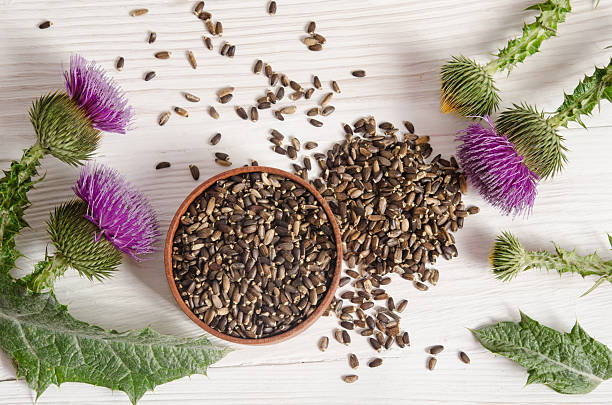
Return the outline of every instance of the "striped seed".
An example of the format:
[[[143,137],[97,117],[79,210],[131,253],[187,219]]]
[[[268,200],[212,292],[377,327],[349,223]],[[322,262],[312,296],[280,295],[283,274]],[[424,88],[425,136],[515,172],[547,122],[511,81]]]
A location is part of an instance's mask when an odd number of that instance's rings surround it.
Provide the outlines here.
[[[188,111],[183,108],[179,107],[174,107],[174,111],[179,115],[183,117],[187,117],[189,116]]]
[[[187,53],[187,57],[190,64],[193,69],[196,69],[197,67],[197,62],[194,54],[192,51],[188,51]]]
[[[144,15],[148,13],[148,9],[144,8],[139,8],[141,9],[135,9],[130,12],[130,16],[140,16]]]
[[[332,81],[331,86],[332,84],[332,89],[337,93],[341,93],[341,91],[337,82],[338,81]]]
[[[231,94],[227,94],[219,98],[219,102],[222,104],[225,104],[229,102],[233,97],[233,95]]]
[[[329,338],[327,337],[322,337],[319,342],[319,349],[323,352],[328,348],[329,342]]]
[[[155,42],[157,37],[157,36],[156,32],[150,32],[149,35],[148,39],[148,43],[151,44]]]
[[[184,96],[188,101],[193,102],[199,102],[200,100],[201,99],[197,96],[187,92],[186,93],[185,91]]]
[[[310,150],[315,149],[319,145],[315,142],[310,141],[305,143],[304,147],[306,150]]]
[[[216,133],[210,140],[210,144],[213,145],[215,145],[219,143],[222,137],[221,133]]]
[[[323,123],[322,122],[312,118],[308,120],[310,124],[316,127],[322,127],[323,125]]]
[[[310,109],[306,112],[307,117],[308,116],[315,116],[319,114],[320,114],[320,108],[316,107],[314,107]]]
[[[155,56],[158,59],[169,59],[171,55],[171,52],[167,51],[162,51],[155,53],[154,57]]]
[[[223,32],[223,26],[221,22],[219,21],[217,21],[215,27],[215,29],[216,35],[221,36],[222,36]]]
[[[243,107],[238,106],[238,107],[235,108],[235,110],[237,114],[241,119],[246,120],[248,119],[248,116],[246,112]]]
[[[258,121],[259,117],[259,115],[257,107],[251,107],[250,114],[250,118],[252,122],[254,122]]]
[[[379,358],[376,358],[372,360],[368,363],[368,366],[371,368],[379,367],[383,363],[383,359]]]
[[[166,124],[169,119],[171,115],[171,113],[167,111],[161,114],[158,121],[159,125],[162,126]]]
[[[308,46],[308,49],[312,51],[319,51],[323,50],[323,48],[321,44],[318,43]]]

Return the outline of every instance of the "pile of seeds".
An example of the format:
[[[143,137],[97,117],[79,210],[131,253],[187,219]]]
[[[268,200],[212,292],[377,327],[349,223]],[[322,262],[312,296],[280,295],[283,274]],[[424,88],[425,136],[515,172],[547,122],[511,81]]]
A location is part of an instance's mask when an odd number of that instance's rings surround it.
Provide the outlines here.
[[[303,38],[302,41],[308,48],[311,51],[319,51],[323,50],[323,46],[326,42],[326,38],[322,35],[315,32],[316,28],[316,23],[312,20],[307,26],[306,31],[309,35]]]
[[[255,172],[217,181],[192,203],[181,219],[173,241],[172,262],[176,285],[186,305],[202,320],[212,328],[231,336],[254,339],[273,336],[291,329],[313,313],[324,298],[330,285],[336,265],[336,254],[332,227],[321,205],[308,190],[291,180],[277,175]]]

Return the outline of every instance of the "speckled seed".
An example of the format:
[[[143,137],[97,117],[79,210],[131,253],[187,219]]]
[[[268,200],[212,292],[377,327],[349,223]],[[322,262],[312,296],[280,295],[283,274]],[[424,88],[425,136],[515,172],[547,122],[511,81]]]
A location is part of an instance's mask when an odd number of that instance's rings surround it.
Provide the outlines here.
[[[194,54],[192,51],[188,51],[187,53],[187,57],[190,64],[193,69],[196,69],[197,67],[197,62]]]
[[[257,60],[253,68],[253,72],[256,74],[260,74],[262,70],[263,66],[263,61],[261,60]]]
[[[313,45],[308,46],[308,49],[312,51],[321,51],[323,48],[321,44],[318,43]]]
[[[320,80],[316,74],[313,78],[313,84],[316,89],[320,90],[322,89],[322,85]]]
[[[358,380],[358,376],[356,375],[345,375],[347,376],[343,376],[344,383],[345,382],[350,384],[356,382]]]
[[[331,102],[331,101],[333,97],[333,93],[329,92],[331,93],[327,93],[322,99],[320,103],[321,107],[324,107]]]
[[[199,102],[200,100],[201,99],[197,96],[187,92],[186,93],[185,91],[184,96],[188,101],[193,102]]]
[[[161,114],[158,121],[159,125],[162,126],[166,124],[169,119],[171,115],[171,113],[167,111]]]
[[[359,361],[356,355],[352,353],[350,354],[349,355],[349,364],[352,369],[357,369],[359,366]]]
[[[329,342],[329,338],[327,337],[322,337],[319,342],[319,349],[323,352],[328,348]]]
[[[144,8],[139,8],[141,9],[135,9],[130,12],[130,16],[141,16],[147,13],[148,13],[148,9]]]
[[[310,150],[315,149],[319,145],[315,142],[310,141],[305,143],[304,147],[306,150]]]
[[[219,118],[219,115],[216,109],[212,106],[210,106],[209,109],[209,114],[212,118],[217,119]]]
[[[308,120],[310,124],[316,127],[320,127],[323,126],[323,123],[320,121],[311,118],[311,119]]]
[[[368,363],[368,366],[371,368],[379,367],[383,363],[383,359],[379,358],[376,358],[372,360]]]
[[[221,139],[222,136],[221,133],[216,133],[210,140],[210,144],[213,145],[214,145],[218,144]]]
[[[408,131],[409,133],[414,134],[415,130],[414,125],[409,121],[403,121],[404,125]]]
[[[311,21],[307,26],[306,32],[310,34],[313,34],[315,32],[316,28],[316,23],[313,21]]]
[[[214,48],[212,41],[210,37],[204,36],[203,39],[204,43],[207,48],[208,49],[212,51]]]
[[[174,110],[177,114],[183,117],[187,117],[189,116],[188,111],[183,108],[179,107],[175,107]]]
[[[235,110],[237,114],[241,119],[246,120],[248,119],[248,116],[246,112],[242,107],[239,106],[235,108]]]

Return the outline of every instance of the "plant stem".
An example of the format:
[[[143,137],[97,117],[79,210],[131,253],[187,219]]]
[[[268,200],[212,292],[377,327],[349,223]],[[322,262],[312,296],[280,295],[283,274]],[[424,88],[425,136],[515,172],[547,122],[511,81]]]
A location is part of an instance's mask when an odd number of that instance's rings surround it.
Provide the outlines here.
[[[40,159],[47,153],[38,142],[24,152],[20,161],[12,161],[9,170],[4,172],[4,177],[0,179],[0,272],[8,273],[14,266],[19,253],[15,248],[15,243],[14,239],[21,229],[28,226],[23,218],[24,212],[30,204],[26,194],[34,187],[33,177],[38,175],[37,169],[40,163]]]
[[[68,268],[65,259],[61,255],[56,253],[55,255],[47,257],[46,259],[36,264],[33,273],[25,277],[21,280],[29,290],[38,293],[45,289],[52,288],[56,279],[62,276]]]

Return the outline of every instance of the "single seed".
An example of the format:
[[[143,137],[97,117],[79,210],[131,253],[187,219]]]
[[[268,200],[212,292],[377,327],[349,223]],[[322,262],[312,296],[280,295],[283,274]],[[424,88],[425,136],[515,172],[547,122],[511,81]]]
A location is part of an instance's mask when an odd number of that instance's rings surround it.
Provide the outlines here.
[[[212,118],[217,119],[219,119],[219,115],[216,109],[212,106],[210,106],[209,109],[209,114]]]
[[[414,134],[415,130],[414,125],[409,121],[404,121],[403,123],[405,127],[408,131],[410,134]]]
[[[183,108],[179,107],[174,107],[174,111],[179,115],[183,117],[187,117],[189,116],[188,111]]]
[[[225,104],[229,102],[233,97],[233,95],[231,94],[227,94],[219,98],[219,102],[222,104]]]
[[[435,368],[437,361],[438,360],[434,357],[430,357],[428,361],[428,368],[429,370],[433,370]]]
[[[222,137],[221,133],[216,133],[210,140],[210,144],[213,145],[217,145],[220,141]]]
[[[157,74],[153,71],[149,71],[151,72],[147,72],[144,78],[145,81],[149,81],[153,79],[156,75]]]
[[[125,61],[123,57],[119,57],[116,62],[116,68],[118,71],[122,71],[124,66],[124,63]]]
[[[314,93],[315,89],[313,88],[309,88],[304,94],[304,98],[306,99],[310,99]]]
[[[201,13],[203,10],[205,5],[204,1],[199,1],[196,5],[194,9],[194,13],[197,14]]]
[[[166,124],[169,119],[171,115],[171,113],[169,112],[165,112],[161,114],[158,121],[159,125],[162,126]]]
[[[195,165],[192,164],[188,166],[193,179],[197,181],[199,179],[200,175],[199,168]]]
[[[320,114],[320,108],[316,107],[314,107],[310,109],[306,112],[307,117],[308,116],[315,116],[319,114]]]
[[[250,114],[250,118],[252,122],[254,122],[258,121],[259,117],[259,115],[257,107],[251,107]]]
[[[371,368],[379,367],[383,363],[383,359],[379,358],[376,358],[372,360],[368,363],[368,366]]]
[[[316,28],[316,23],[313,21],[311,21],[307,26],[306,32],[309,34],[313,34],[315,32]]]
[[[320,103],[321,107],[325,107],[331,101],[333,97],[333,93],[329,92],[331,93],[327,93],[323,98]]]
[[[212,19],[212,15],[210,12],[204,11],[200,11],[197,15],[197,17],[201,20],[205,21],[206,23],[210,22],[211,17]]]
[[[347,375],[342,377],[345,383],[353,383],[357,381],[358,380],[358,376],[356,375]]]
[[[306,37],[302,39],[302,42],[307,46],[311,46],[319,44],[317,40],[315,38],[311,37]]]
[[[311,119],[307,120],[311,123],[310,124],[316,127],[320,127],[323,126],[323,123],[320,121],[311,118]]]
[[[156,170],[164,169],[165,168],[169,168],[171,166],[170,162],[159,162],[156,166]]]
[[[260,60],[257,60],[253,68],[253,72],[256,74],[260,74],[262,70],[263,65],[263,61],[259,59]]]
[[[323,353],[328,348],[329,342],[329,338],[327,337],[322,337],[319,342],[319,348]]]
[[[366,74],[365,70],[355,70],[354,72],[353,70],[351,74],[355,77],[361,78],[366,76]]]
[[[155,57],[158,59],[169,59],[171,55],[172,54],[168,51],[162,51],[155,53]]]
[[[406,300],[402,300],[397,306],[396,311],[400,313],[404,311],[408,303],[408,301]]]
[[[331,86],[332,84],[332,89],[337,93],[341,93],[341,91],[337,82],[338,81],[332,81]]]
[[[188,60],[192,68],[195,69],[197,68],[197,62],[194,54],[192,51],[188,51],[187,54]]]
[[[310,150],[315,149],[319,145],[315,142],[310,141],[305,143],[304,147],[306,150]]]
[[[470,364],[470,359],[466,353],[462,351],[459,354],[459,356],[462,362],[466,364]]]
[[[228,50],[227,52],[227,56],[231,58],[235,57],[236,47],[235,45],[231,45]]]
[[[49,28],[54,24],[50,21],[45,21],[41,23],[40,22],[39,27],[38,25],[39,29],[47,29]]]
[[[318,43],[313,45],[308,46],[308,49],[312,51],[321,51],[323,48],[321,44]]]
[[[210,37],[206,36],[203,37],[203,38],[206,48],[212,51],[214,49],[212,41]]]
[[[313,78],[313,84],[316,89],[320,90],[322,89],[322,85],[320,80],[318,76],[315,75]]]
[[[275,110],[274,115],[278,120],[283,121],[284,121],[284,117],[280,111],[276,111]]]
[[[433,355],[437,355],[438,354],[444,350],[444,346],[440,345],[434,345],[429,348],[429,353]]]
[[[193,102],[199,102],[200,100],[200,98],[190,93],[186,92],[185,91],[184,96],[188,101]]]
[[[232,165],[232,164],[229,160],[215,159],[215,162],[221,166],[223,166],[228,167]]]
[[[140,16],[145,14],[148,13],[148,9],[144,8],[139,8],[141,9],[135,9],[130,12],[130,16]]]
[[[326,39],[323,35],[316,33],[314,33],[313,36],[316,40],[322,44],[326,43]]]
[[[268,8],[268,11],[269,15],[275,15],[277,10],[277,5],[276,1],[270,1]]]
[[[293,105],[291,106],[284,107],[280,109],[280,112],[284,114],[291,114],[295,113],[297,109],[296,106]]]
[[[215,29],[216,35],[221,36],[222,36],[223,32],[223,26],[221,22],[219,21],[217,21],[215,27]]]
[[[331,114],[335,111],[335,107],[333,106],[328,105],[321,111],[321,115],[323,116],[327,116]]]
[[[226,87],[219,90],[218,90],[217,95],[220,99],[221,98],[234,92],[235,88],[233,87]]]
[[[292,146],[297,150],[295,151],[300,151],[301,147],[301,144],[299,140],[295,137],[291,137],[290,141],[291,141]]]
[[[248,116],[246,112],[242,107],[239,106],[235,108],[235,110],[238,116],[244,120],[247,120],[248,118]]]
[[[272,69],[271,65],[270,65],[266,63],[264,68],[264,72],[265,76],[269,78],[271,77],[273,73],[273,69]]]
[[[351,341],[351,340],[350,336],[346,330],[342,330],[342,338],[345,345],[350,345]]]
[[[155,42],[157,37],[157,36],[156,32],[150,32],[149,35],[148,39],[148,43],[151,44]]]
[[[286,149],[285,149],[280,146],[277,145],[273,147],[274,152],[275,152],[282,155],[286,155],[287,153]]]
[[[352,369],[357,369],[359,366],[359,361],[356,355],[352,353],[350,354],[349,355],[349,364]]]
[[[293,101],[295,101],[301,98],[303,94],[301,91],[297,91],[293,93],[288,97]]]
[[[229,155],[226,153],[221,152],[217,152],[216,151],[215,156],[217,159],[225,160],[229,160]]]

